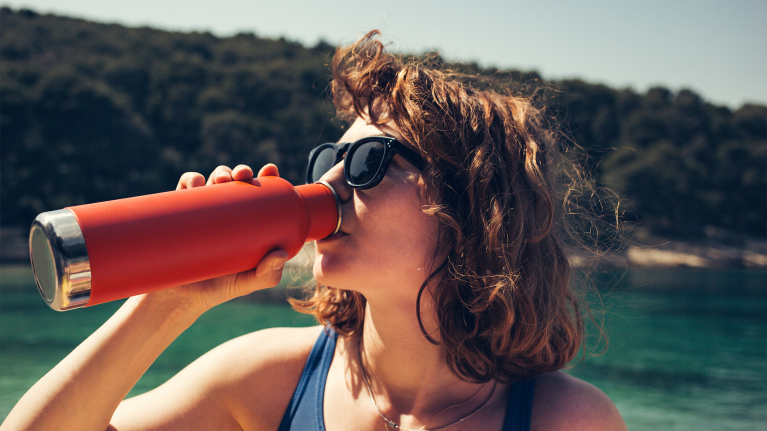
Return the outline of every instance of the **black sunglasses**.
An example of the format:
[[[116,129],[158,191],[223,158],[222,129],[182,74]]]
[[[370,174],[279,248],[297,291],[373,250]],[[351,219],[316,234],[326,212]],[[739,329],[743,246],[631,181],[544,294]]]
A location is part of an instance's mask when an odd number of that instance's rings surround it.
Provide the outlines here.
[[[325,143],[315,148],[310,152],[306,178],[306,183],[314,183],[334,166],[345,158],[344,167],[344,176],[346,181],[352,188],[367,189],[377,186],[385,175],[391,161],[396,153],[421,171],[423,168],[423,161],[420,155],[395,139],[389,137],[377,136],[364,138],[352,143]]]

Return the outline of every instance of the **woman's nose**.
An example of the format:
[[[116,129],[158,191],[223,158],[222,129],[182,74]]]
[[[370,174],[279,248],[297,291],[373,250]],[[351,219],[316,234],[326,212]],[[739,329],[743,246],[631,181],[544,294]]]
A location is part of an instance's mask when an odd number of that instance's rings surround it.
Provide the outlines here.
[[[342,204],[343,203],[349,201],[352,197],[354,189],[349,186],[344,177],[344,161],[341,161],[334,166],[319,179],[328,183],[332,186]]]

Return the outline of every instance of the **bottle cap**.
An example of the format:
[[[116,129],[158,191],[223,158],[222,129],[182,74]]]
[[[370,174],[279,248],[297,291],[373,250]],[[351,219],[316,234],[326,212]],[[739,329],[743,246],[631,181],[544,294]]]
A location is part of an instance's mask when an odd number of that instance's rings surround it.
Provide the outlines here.
[[[32,223],[29,240],[30,255],[37,287],[46,303],[54,310],[63,311],[86,306],[90,300],[91,286],[91,276],[90,263],[84,237],[76,218],[72,212],[66,209],[40,213]]]

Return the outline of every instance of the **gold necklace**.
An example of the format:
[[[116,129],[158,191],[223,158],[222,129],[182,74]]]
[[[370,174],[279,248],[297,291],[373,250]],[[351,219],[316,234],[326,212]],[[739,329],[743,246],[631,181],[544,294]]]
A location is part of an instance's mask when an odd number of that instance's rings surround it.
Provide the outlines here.
[[[420,429],[403,428],[393,421],[384,416],[379,407],[376,399],[372,392],[371,386],[362,360],[361,351],[361,340],[362,336],[361,334],[357,344],[358,350],[358,358],[364,381],[369,394],[373,402],[378,414],[384,422],[387,430],[392,429],[398,429],[404,431],[440,431],[458,424],[471,417],[477,413],[485,407],[493,397],[494,394],[497,387],[497,380],[490,395],[482,405],[466,416],[454,422],[439,428],[429,429],[425,429],[426,425],[425,423]],[[437,416],[455,406],[450,406],[433,416],[432,419]],[[476,394],[468,400],[468,401],[474,398]]]

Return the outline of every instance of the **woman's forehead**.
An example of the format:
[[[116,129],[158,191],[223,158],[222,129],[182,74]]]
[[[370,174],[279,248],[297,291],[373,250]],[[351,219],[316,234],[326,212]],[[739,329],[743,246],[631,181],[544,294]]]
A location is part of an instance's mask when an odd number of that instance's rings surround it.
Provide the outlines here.
[[[402,142],[403,140],[401,133],[394,127],[390,125],[375,125],[369,123],[368,119],[362,117],[358,117],[351,126],[341,138],[338,142],[353,142],[366,137],[373,136],[387,136],[392,137]]]

